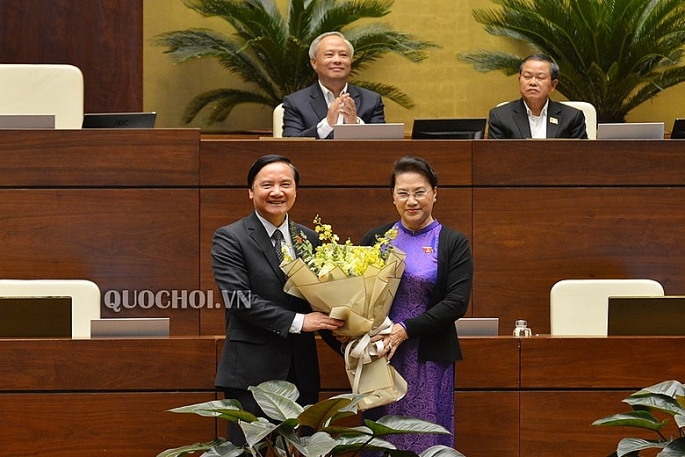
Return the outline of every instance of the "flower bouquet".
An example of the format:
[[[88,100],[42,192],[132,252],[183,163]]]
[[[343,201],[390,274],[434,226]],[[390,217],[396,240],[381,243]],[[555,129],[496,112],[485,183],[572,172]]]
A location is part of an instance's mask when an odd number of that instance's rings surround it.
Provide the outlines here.
[[[404,269],[404,253],[389,243],[397,235],[396,229],[391,229],[372,246],[357,246],[348,241],[340,245],[338,236],[333,233],[330,225],[322,223],[318,215],[314,220],[316,230],[322,243],[315,250],[303,233],[295,234],[293,241],[296,260],[285,254],[281,268],[288,277],[284,290],[289,294],[305,299],[315,309],[346,323],[334,333],[354,339],[346,346],[345,357],[346,369],[353,393],[367,394],[366,399],[358,404],[360,409],[367,409],[396,401],[406,393],[406,382],[387,362],[386,358],[378,355],[383,351],[382,342],[373,343],[369,342],[374,335],[391,332],[392,323],[387,317]]]

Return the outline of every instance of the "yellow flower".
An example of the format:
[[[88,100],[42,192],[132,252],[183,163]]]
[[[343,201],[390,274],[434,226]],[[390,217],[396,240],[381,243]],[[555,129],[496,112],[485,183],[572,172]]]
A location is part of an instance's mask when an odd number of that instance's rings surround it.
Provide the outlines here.
[[[334,270],[338,269],[348,276],[362,276],[370,265],[380,269],[384,267],[392,247],[391,242],[397,235],[397,229],[393,228],[380,237],[373,246],[354,246],[349,239],[343,244],[339,243],[340,237],[334,233],[330,224],[323,224],[318,214],[314,219],[315,229],[321,243],[314,251],[311,244],[303,232],[293,238],[294,247],[298,257],[302,259],[309,268],[320,277],[330,274]],[[289,261],[295,260],[288,255],[284,260]]]

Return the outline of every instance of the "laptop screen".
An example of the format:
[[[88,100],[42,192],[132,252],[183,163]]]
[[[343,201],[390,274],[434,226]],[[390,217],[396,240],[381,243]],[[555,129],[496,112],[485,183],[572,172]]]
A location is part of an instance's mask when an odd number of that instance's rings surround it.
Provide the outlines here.
[[[680,119],[675,119],[674,122],[670,137],[672,139],[685,139],[685,118]]]
[[[156,112],[137,112],[135,113],[85,113],[83,121],[82,128],[153,128],[156,120]]]
[[[404,139],[404,123],[376,123],[374,124],[338,124],[334,125],[334,139]]]
[[[685,296],[635,296],[631,297],[608,297],[608,335],[659,335],[663,336],[676,335],[685,335]]]
[[[487,118],[456,118],[454,119],[415,119],[413,125],[411,139],[483,139],[487,121]]]
[[[0,114],[0,129],[55,129],[55,114]]]
[[[499,318],[493,317],[474,317],[470,318],[462,317],[455,322],[458,335],[460,336],[497,336],[499,332]]]
[[[597,135],[597,139],[664,139],[664,122],[647,122],[645,123],[606,123],[598,124]]]
[[[41,338],[72,337],[72,297],[54,296],[55,297],[0,297],[0,337],[7,338]]]

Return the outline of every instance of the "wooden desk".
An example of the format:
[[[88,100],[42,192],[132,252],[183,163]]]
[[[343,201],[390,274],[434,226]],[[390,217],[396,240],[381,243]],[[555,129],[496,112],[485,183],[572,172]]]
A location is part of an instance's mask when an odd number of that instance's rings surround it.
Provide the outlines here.
[[[216,359],[215,338],[167,339],[57,340],[0,340],[0,451],[8,455],[67,457],[105,455],[149,457],[171,447],[212,439],[215,432],[215,421],[191,415],[169,413],[169,408],[216,399],[213,387]]]
[[[173,446],[212,439],[217,432],[224,437],[224,421],[166,412],[169,408],[216,399],[213,387],[217,360],[225,339],[218,337],[158,339],[42,340],[0,340],[0,449],[9,455],[64,456],[122,455],[149,456]],[[456,448],[469,457],[500,455],[519,456],[567,456],[608,455],[627,430],[590,427],[593,420],[630,409],[621,400],[641,388],[668,379],[682,379],[682,369],[676,362],[683,338],[670,337],[553,338],[467,337],[461,339],[465,359],[456,365],[455,401]],[[324,398],[350,389],[343,372],[342,358],[320,342],[319,350]]]

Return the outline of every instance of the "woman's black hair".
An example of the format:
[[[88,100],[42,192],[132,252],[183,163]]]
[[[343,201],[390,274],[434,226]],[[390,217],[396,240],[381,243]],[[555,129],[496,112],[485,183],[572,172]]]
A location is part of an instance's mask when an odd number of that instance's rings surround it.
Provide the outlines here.
[[[437,175],[430,164],[424,159],[420,157],[409,156],[405,156],[395,162],[393,168],[390,184],[392,189],[394,189],[396,181],[396,176],[399,174],[409,172],[415,172],[424,176],[430,184],[432,188],[436,188],[438,184],[438,180]]]

